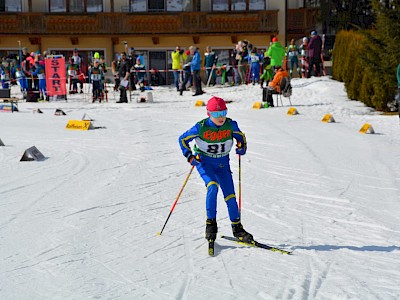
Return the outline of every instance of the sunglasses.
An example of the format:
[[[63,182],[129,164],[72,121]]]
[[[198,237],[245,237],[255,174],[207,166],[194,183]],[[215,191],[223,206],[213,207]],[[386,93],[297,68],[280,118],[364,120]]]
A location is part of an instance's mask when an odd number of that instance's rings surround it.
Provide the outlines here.
[[[208,112],[213,118],[226,117],[227,113],[227,110],[221,110],[223,111],[218,111],[210,112],[210,111]]]

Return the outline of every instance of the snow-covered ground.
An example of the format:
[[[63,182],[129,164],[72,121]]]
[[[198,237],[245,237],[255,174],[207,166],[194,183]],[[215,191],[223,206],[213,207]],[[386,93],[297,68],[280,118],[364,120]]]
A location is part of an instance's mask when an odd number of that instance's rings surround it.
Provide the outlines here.
[[[252,108],[253,102],[262,100],[260,86],[216,87],[206,88],[207,94],[194,98],[189,91],[180,97],[172,87],[155,87],[153,91],[154,103],[136,103],[137,94],[128,104],[116,104],[117,96],[110,92],[108,103],[92,104],[85,95],[70,96],[68,102],[20,103],[18,113],[0,113],[0,138],[6,146],[0,148],[0,299],[324,299],[400,299],[400,128],[398,116],[382,116],[358,102],[348,100],[343,85],[328,78],[294,79],[292,102],[300,114],[288,117],[288,100],[283,97],[284,107],[256,110]],[[258,241],[294,250],[293,257],[255,248],[250,248],[217,238],[215,257],[208,257],[205,236],[205,188],[197,172],[193,173],[162,235],[157,236],[190,169],[178,146],[178,136],[206,116],[205,107],[194,107],[197,100],[207,101],[213,94],[233,102],[228,104],[229,116],[237,121],[248,140],[248,152],[242,159],[242,222]],[[104,128],[86,131],[65,130],[68,120],[81,119],[85,113],[95,120],[93,125]],[[223,198],[219,195],[218,225],[220,234],[231,235],[230,224]],[[23,152],[34,145],[47,157],[44,161],[20,162]],[[232,150],[231,162],[236,188],[238,181],[238,159]],[[362,134],[358,131],[364,123],[370,123],[377,134]],[[322,123],[321,118],[330,112],[337,123]],[[54,116],[57,107],[65,111],[67,116]],[[44,114],[33,113],[39,107]]]

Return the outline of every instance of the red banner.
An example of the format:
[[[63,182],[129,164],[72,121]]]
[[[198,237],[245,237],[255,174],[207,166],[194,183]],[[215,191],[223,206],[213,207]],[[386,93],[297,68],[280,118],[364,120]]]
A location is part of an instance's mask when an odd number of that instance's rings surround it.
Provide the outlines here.
[[[57,57],[51,58],[51,57],[45,59],[46,82],[47,92],[48,96],[61,95],[66,95],[66,72],[65,61],[64,57]]]

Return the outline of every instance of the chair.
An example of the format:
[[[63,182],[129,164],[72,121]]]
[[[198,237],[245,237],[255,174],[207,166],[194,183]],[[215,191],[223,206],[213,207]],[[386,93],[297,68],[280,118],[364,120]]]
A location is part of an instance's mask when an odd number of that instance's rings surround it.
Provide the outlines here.
[[[280,91],[281,92],[277,93],[278,92],[272,93],[277,95],[277,99],[276,106],[279,106],[279,100],[280,98],[281,106],[283,106],[282,96],[289,99],[290,106],[291,105],[292,105],[290,97],[291,97],[292,93],[292,88],[289,77],[284,77],[281,79],[280,86]]]

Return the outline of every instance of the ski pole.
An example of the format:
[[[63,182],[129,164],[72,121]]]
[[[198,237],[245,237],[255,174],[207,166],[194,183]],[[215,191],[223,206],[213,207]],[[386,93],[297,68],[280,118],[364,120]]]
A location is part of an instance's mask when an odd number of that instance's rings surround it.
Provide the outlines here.
[[[242,203],[241,190],[241,156],[239,153],[238,157],[238,161],[239,165],[238,169],[239,173],[239,184],[238,188],[239,200],[239,215],[241,215],[241,203],[242,205],[241,201]],[[238,147],[240,148],[241,147],[241,143],[238,143]]]
[[[171,208],[168,216],[163,226],[161,231],[157,233],[157,235],[161,235],[172,213],[178,201],[185,186],[188,181],[191,174],[194,168],[194,166],[192,166],[189,173],[186,178],[180,190],[178,195],[173,204]]]

